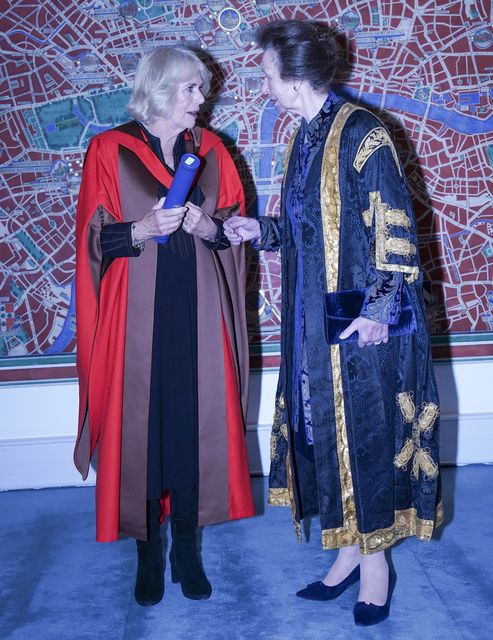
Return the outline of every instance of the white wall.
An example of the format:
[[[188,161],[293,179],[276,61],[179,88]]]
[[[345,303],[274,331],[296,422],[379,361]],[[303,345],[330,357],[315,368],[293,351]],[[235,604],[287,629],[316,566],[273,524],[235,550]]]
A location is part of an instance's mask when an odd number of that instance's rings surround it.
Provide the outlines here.
[[[77,384],[73,382],[13,384],[0,386],[0,490],[80,485],[82,481],[72,464],[72,455],[77,419]],[[493,392],[491,384],[493,377],[493,361],[476,360],[469,362],[437,363],[435,367],[441,398],[441,450],[442,462],[459,464],[493,462]],[[248,415],[247,438],[251,470],[253,474],[268,473],[270,428],[273,411],[273,402],[277,379],[277,372],[252,373]],[[94,472],[87,481],[94,483]]]

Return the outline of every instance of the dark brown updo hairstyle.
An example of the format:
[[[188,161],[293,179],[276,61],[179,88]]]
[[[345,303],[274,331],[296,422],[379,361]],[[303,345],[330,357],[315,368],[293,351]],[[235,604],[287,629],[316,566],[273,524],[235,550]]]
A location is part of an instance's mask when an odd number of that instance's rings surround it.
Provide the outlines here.
[[[278,60],[280,76],[282,80],[307,80],[316,92],[328,92],[336,69],[335,42],[327,27],[310,21],[289,20],[268,23],[260,27],[255,34],[256,44],[264,50],[272,49],[276,52]]]

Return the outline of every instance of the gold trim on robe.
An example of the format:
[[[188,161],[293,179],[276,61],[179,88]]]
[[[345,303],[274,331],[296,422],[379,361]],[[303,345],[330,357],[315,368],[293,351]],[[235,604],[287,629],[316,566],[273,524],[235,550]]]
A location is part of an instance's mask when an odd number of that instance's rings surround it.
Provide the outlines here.
[[[413,535],[423,540],[429,540],[435,527],[443,522],[443,511],[440,503],[436,512],[436,522],[419,518],[415,508],[395,511],[393,524],[386,528],[367,533],[360,532],[358,528],[348,446],[339,345],[331,345],[330,352],[332,369],[337,450],[343,521],[341,527],[322,530],[322,545],[325,550],[358,544],[362,553],[374,553],[391,546],[399,539]],[[337,292],[338,280],[341,206],[339,178],[339,149],[342,130],[350,115],[360,107],[346,103],[337,114],[326,142],[322,166],[321,187],[321,206],[324,241],[327,293]],[[374,199],[375,213],[383,231],[387,234],[389,225],[394,224],[407,227],[409,218],[403,211],[390,209],[387,205],[382,206],[378,191]],[[417,278],[418,268],[398,265],[392,265],[393,270],[409,273],[408,280],[412,282]],[[389,219],[384,218],[390,212]],[[405,250],[399,245],[400,250]]]
[[[353,165],[354,168],[359,174],[369,158],[379,149],[385,146],[389,147],[394,158],[400,176],[402,177],[401,167],[395,147],[387,131],[382,127],[377,127],[372,130],[365,136],[358,149]]]
[[[357,540],[353,538],[342,528],[322,530],[322,547],[327,550],[334,549],[358,543],[363,554],[369,554],[384,550],[394,545],[397,541],[406,537],[414,536],[423,541],[429,541],[432,536],[434,529],[443,523],[443,512],[442,503],[438,504],[436,511],[435,521],[419,518],[415,507],[403,510],[396,510],[394,514],[394,522],[391,526],[366,533],[358,532]]]
[[[331,127],[325,146],[321,174],[321,206],[324,243],[326,278],[326,288],[328,293],[336,292],[338,287],[341,203],[339,181],[339,150],[342,131],[348,119],[358,108],[354,105],[347,103],[340,108]],[[345,544],[355,544],[358,540],[358,532],[348,444],[339,345],[330,345],[330,355],[332,371],[335,425],[343,522],[338,534],[349,541]]]
[[[281,487],[283,488],[270,488],[268,494],[268,504],[272,506],[290,506],[290,500],[289,493],[287,488]]]

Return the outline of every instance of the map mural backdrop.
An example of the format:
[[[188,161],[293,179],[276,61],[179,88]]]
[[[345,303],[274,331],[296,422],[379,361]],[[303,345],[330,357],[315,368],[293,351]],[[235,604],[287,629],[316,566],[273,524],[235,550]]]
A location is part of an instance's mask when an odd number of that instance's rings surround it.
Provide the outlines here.
[[[141,55],[155,46],[183,43],[202,50],[218,73],[204,117],[208,125],[223,136],[237,161],[248,195],[251,215],[277,215],[285,147],[297,124],[290,116],[280,115],[261,91],[260,53],[252,41],[255,27],[272,19],[313,19],[331,25],[337,37],[339,68],[335,91],[374,110],[391,129],[409,181],[418,224],[430,324],[436,358],[492,356],[493,352],[493,37],[491,3],[487,0],[438,1],[342,0],[319,2],[254,1],[68,0],[37,2],[30,0],[0,0],[0,381],[75,377],[74,254],[74,218],[84,154],[90,136],[127,121],[126,107],[135,68]],[[247,300],[253,366],[276,367],[279,359],[280,279],[278,255],[267,253],[259,256],[249,253],[250,284]]]

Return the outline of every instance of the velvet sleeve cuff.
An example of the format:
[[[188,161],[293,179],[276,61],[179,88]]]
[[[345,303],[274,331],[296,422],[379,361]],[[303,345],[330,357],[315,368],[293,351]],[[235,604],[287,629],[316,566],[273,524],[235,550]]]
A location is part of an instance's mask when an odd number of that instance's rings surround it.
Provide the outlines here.
[[[215,224],[217,228],[216,235],[213,241],[203,240],[202,241],[207,248],[211,250],[222,250],[230,247],[231,246],[229,241],[224,233],[222,220],[215,218],[210,218]]]
[[[364,303],[360,315],[365,318],[384,324],[393,325],[398,324],[401,312],[401,300],[403,281],[403,277],[402,273],[394,272],[382,272],[374,270],[375,279],[367,288]]]
[[[100,238],[102,254],[103,258],[134,257],[138,257],[142,251],[142,245],[134,245],[132,242],[132,226],[133,222],[120,223],[110,224],[102,227],[100,234]]]
[[[252,246],[255,250],[276,251],[280,250],[280,225],[279,218],[275,218],[262,216],[258,218],[261,234],[259,239],[251,242]]]

